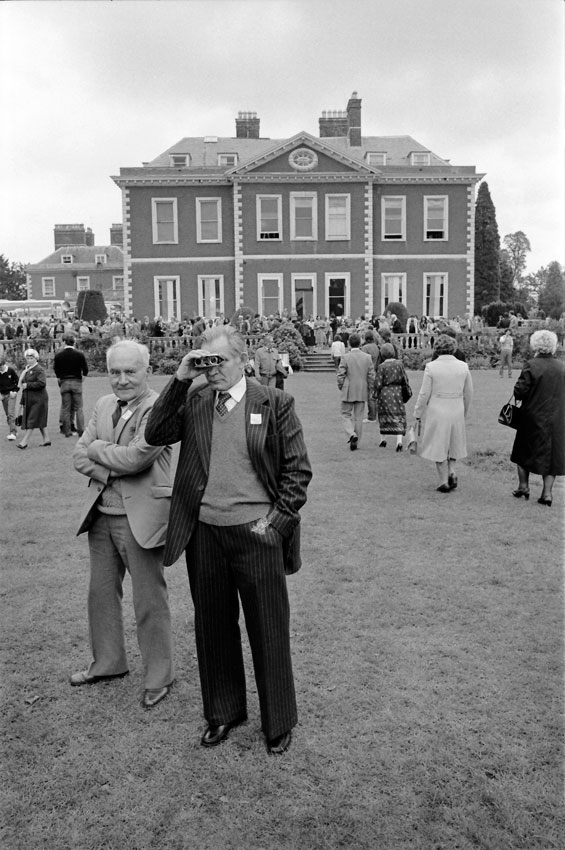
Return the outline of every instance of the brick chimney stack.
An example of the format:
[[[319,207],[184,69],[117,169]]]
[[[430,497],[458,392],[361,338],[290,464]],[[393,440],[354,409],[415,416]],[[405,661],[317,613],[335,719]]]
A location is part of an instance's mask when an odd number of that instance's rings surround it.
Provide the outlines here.
[[[257,116],[257,112],[244,112],[240,111],[236,120],[236,138],[260,139],[260,120]]]
[[[110,232],[110,245],[115,246],[123,247],[123,223],[116,223],[111,225]]]
[[[361,146],[361,100],[358,95],[354,90],[349,100],[347,106],[347,125],[348,129],[347,133],[350,146]]]
[[[84,224],[56,224],[54,227],[54,240],[55,250],[61,247],[70,246],[82,246],[87,245],[87,233]],[[89,227],[88,231],[93,234]]]
[[[347,112],[342,110],[324,110],[319,120],[319,138],[340,137],[346,137],[348,133],[348,127]]]

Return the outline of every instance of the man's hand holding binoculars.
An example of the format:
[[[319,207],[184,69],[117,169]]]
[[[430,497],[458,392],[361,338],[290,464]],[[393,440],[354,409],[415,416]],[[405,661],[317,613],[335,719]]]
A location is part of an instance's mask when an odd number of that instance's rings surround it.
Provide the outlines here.
[[[226,359],[223,356],[200,349],[195,349],[187,354],[181,362],[177,371],[176,376],[177,380],[182,381],[191,381],[200,375],[205,374],[206,370],[219,365]]]

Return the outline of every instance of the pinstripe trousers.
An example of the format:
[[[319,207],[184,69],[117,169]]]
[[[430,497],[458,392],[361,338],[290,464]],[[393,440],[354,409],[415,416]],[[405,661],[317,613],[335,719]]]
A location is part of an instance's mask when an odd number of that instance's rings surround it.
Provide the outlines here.
[[[282,551],[282,538],[274,528],[268,527],[264,536],[250,531],[255,522],[234,526],[215,526],[199,522],[187,546],[186,553],[190,585],[195,611],[195,633],[203,702],[204,716],[210,725],[215,727],[247,718],[246,687],[239,623],[239,599],[242,606],[252,654],[261,713],[262,729],[267,739],[272,739],[294,727],[297,721],[297,710],[291,660],[289,628],[290,613]]]

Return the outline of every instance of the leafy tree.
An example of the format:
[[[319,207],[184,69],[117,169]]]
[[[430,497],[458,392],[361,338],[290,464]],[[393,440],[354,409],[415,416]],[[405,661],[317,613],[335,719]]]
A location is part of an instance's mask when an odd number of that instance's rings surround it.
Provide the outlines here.
[[[526,264],[527,253],[531,251],[530,241],[522,231],[518,231],[514,233],[508,234],[504,237],[503,241],[508,257],[508,261],[512,269],[513,279],[513,285],[516,286],[521,282]]]
[[[478,190],[475,213],[475,312],[480,313],[482,307],[500,297],[500,241],[495,208],[490,195],[488,185],[484,180],[480,185]]]
[[[565,310],[565,279],[561,265],[557,261],[553,261],[548,266],[546,272],[546,279],[539,293],[539,308],[545,312],[546,315],[557,320]]]
[[[500,253],[499,275],[500,279],[500,301],[510,301],[515,297],[516,293],[514,286],[514,277],[512,265],[507,250],[503,249]]]
[[[92,290],[83,290],[78,293],[75,309],[75,314],[77,318],[92,322],[99,320],[104,322],[107,317],[107,311],[102,291]]]
[[[2,253],[0,256],[0,298],[7,300],[23,300],[27,298],[27,282],[25,269],[22,263],[10,262]]]

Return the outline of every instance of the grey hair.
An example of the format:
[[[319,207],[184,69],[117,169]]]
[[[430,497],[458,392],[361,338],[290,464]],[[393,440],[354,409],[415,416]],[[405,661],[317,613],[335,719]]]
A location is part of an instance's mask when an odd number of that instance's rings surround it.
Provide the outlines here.
[[[232,325],[219,325],[208,329],[203,332],[200,338],[200,346],[205,344],[208,349],[213,352],[214,343],[223,339],[227,340],[230,352],[235,356],[241,356],[247,353],[247,348],[245,339],[239,331]]]
[[[554,354],[556,350],[558,342],[557,334],[547,329],[543,329],[534,332],[529,341],[531,349],[537,354]]]
[[[133,340],[118,340],[107,349],[106,358],[107,367],[109,368],[110,359],[113,353],[122,350],[133,352],[134,351],[146,369],[150,363],[150,352],[146,346]]]

